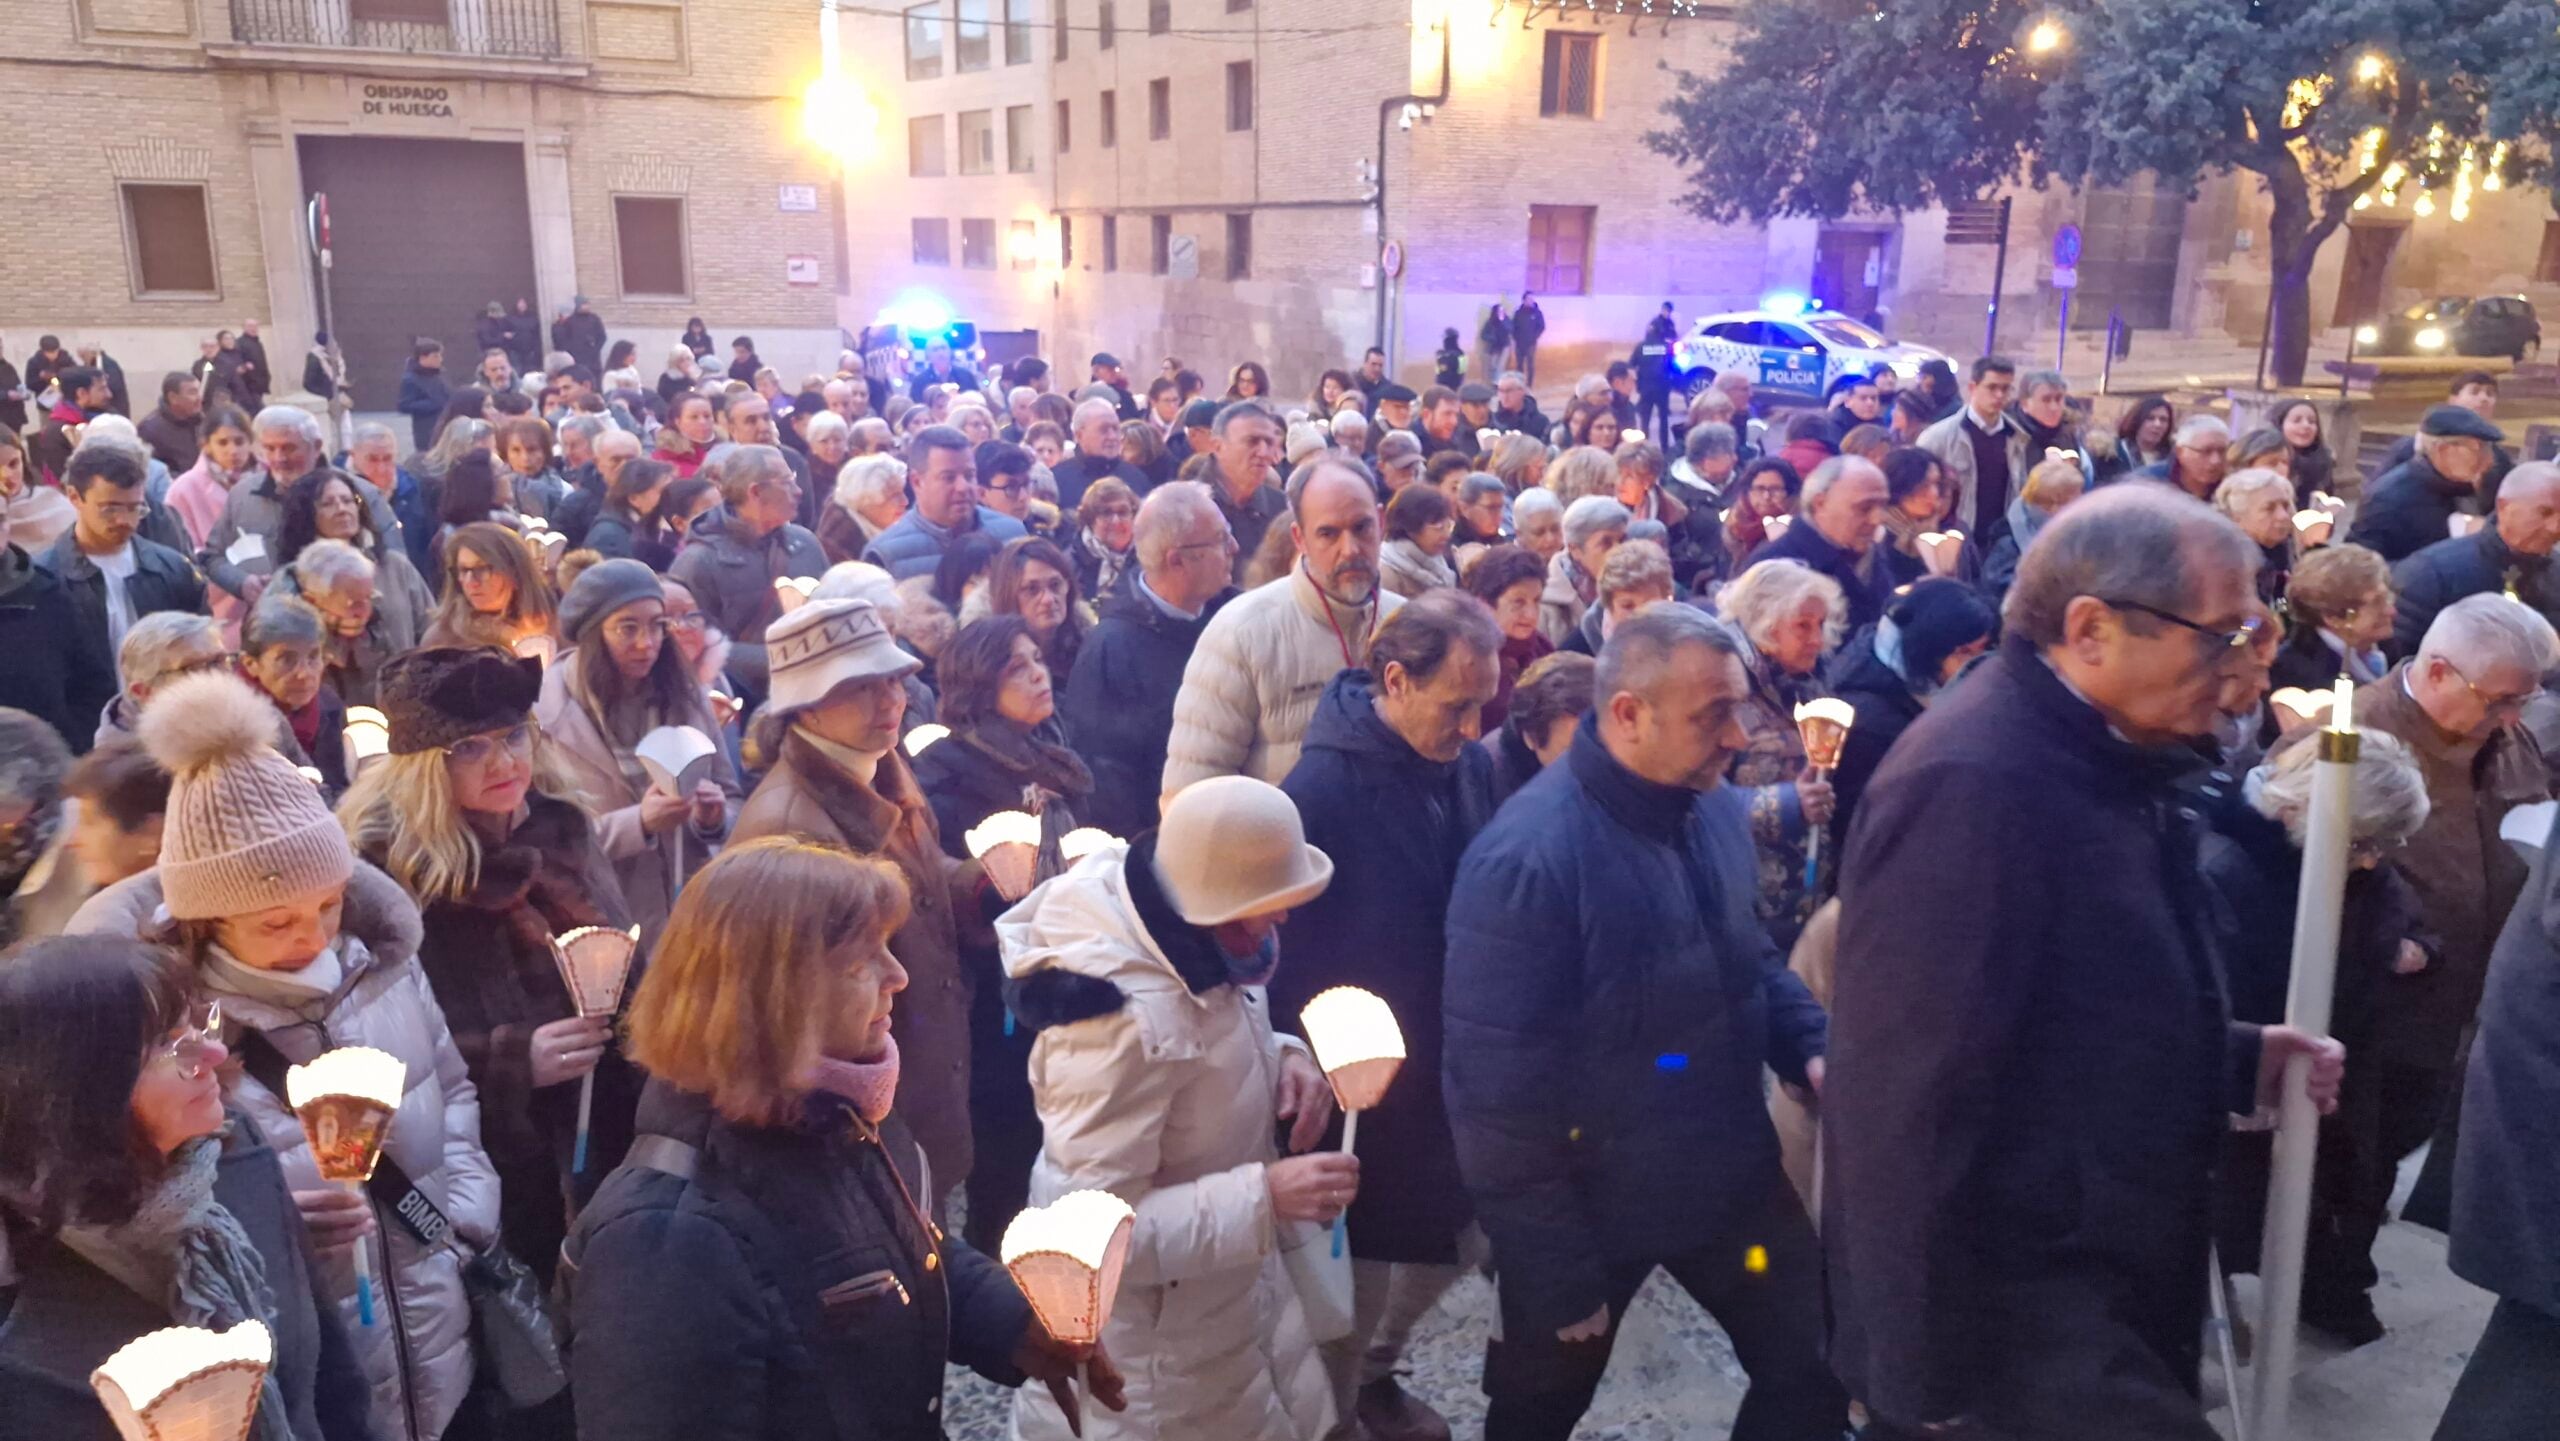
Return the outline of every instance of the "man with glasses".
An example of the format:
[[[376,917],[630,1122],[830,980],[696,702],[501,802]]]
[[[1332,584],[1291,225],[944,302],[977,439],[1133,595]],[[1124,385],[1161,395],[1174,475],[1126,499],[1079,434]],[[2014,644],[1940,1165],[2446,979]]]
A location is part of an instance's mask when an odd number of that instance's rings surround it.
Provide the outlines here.
[[[2001,356],[1985,356],[1973,361],[1963,404],[1919,434],[1915,444],[1941,460],[1952,494],[1948,498],[1957,526],[1972,536],[1986,536],[2005,519],[2008,504],[2041,455],[2029,456],[2024,429],[2007,413],[2017,377],[2017,362]],[[1736,398],[1738,416],[1749,416],[1748,384]]]
[[[1095,786],[1081,817],[1114,834],[1133,835],[1154,825],[1176,700],[1189,659],[1211,617],[1237,593],[1229,578],[1236,543],[1208,487],[1198,482],[1172,482],[1158,488],[1140,504],[1134,529],[1138,576],[1100,598],[1098,622],[1084,641],[1058,708],[1071,744],[1089,765]]]
[[[2560,663],[2560,643],[2550,622],[2532,609],[2493,592],[2457,600],[2434,616],[2411,658],[2356,693],[2357,725],[2391,733],[2408,744],[2426,782],[2431,812],[2394,862],[2416,890],[2425,927],[2437,938],[2430,965],[2419,976],[2391,978],[2376,1003],[2375,1054],[2378,1134],[2367,1139],[2373,1168],[2360,1198],[2367,1237],[2384,1219],[2398,1163],[2435,1133],[2443,1161],[2450,1163],[2453,1121],[2458,1112],[2464,1035],[2479,1003],[2491,952],[2527,879],[2528,867],[2499,834],[2508,811],[2550,796],[2542,750],[2520,720],[2547,672]],[[2506,488],[2513,491],[2526,470],[2521,466]]]
[[[2495,468],[2504,432],[2479,413],[2462,405],[2446,404],[2431,408],[2421,421],[2412,456],[2381,474],[2363,497],[2350,540],[2374,549],[2394,564],[2448,535],[2456,513],[2479,514],[2479,503],[2472,499]]]
[[[976,457],[980,491],[989,507],[1024,524],[1029,533],[1050,536],[1058,529],[1058,511],[1044,507],[1042,516],[1034,516],[1031,470],[1037,461],[1026,448],[1000,441],[989,441],[977,447]]]
[[[2080,1436],[2102,1415],[2108,1436],[2212,1437],[2197,1396],[2215,1161],[2230,1116],[2270,1101],[2286,1058],[2310,1056],[2314,1102],[2334,1108],[2344,1051],[2283,1027],[2234,1026],[2201,916],[2208,905],[2197,859],[2201,825],[2177,788],[2213,727],[2223,675],[2245,664],[2264,621],[2252,586],[2259,550],[2226,517],[2160,486],[2114,486],[2072,504],[2029,546],[2007,603],[2004,647],[1915,721],[1865,790],[1847,845],[1823,1112],[1825,1224],[1836,1324],[1832,1361],[1886,1439],[1968,1431],[2019,1437]]]
[[[2133,472],[2131,478],[2172,485],[2199,500],[2210,501],[2229,470],[2230,428],[2220,418],[2207,414],[2192,414],[2180,423],[2174,435],[2169,456]]]
[[[37,562],[63,582],[70,595],[85,665],[112,668],[113,660],[137,619],[162,611],[207,612],[205,581],[185,555],[136,534],[150,509],[145,493],[147,474],[140,454],[114,445],[90,445],[75,451],[66,463],[66,477],[76,514],[74,523]],[[73,743],[84,750],[89,736],[75,733]]]

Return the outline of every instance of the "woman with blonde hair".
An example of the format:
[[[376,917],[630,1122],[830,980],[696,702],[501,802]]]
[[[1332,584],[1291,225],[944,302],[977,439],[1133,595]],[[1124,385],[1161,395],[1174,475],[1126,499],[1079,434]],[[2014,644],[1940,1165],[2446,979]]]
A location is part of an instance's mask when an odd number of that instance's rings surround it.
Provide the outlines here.
[[[482,521],[455,529],[444,548],[445,593],[419,643],[424,646],[492,646],[514,653],[534,637],[550,638],[557,620],[552,591],[526,541],[504,525]]]
[[[1489,470],[1503,482],[1507,494],[1516,497],[1526,489],[1542,486],[1550,461],[1550,451],[1542,439],[1525,431],[1505,432],[1492,451]]]
[[[580,1218],[567,1248],[578,1270],[572,1384],[584,1430],[625,1441],[764,1436],[840,1441],[937,1432],[946,1363],[966,1364],[1004,1387],[1040,1378],[1072,1412],[1078,1371],[1102,1406],[1121,1406],[1121,1378],[1098,1350],[1087,1363],[1048,1336],[1004,1268],[938,1226],[931,1206],[938,1184],[895,1108],[903,1060],[889,1018],[909,977],[887,946],[911,907],[899,870],[831,848],[773,836],[724,852],[688,884],[631,1007],[632,1055],[651,1075],[639,1109],[642,1140]],[[921,1072],[942,1058],[916,1056]]]
[[[1982,583],[1995,599],[2004,595],[2015,578],[2023,554],[2059,510],[2085,493],[2088,480],[2076,456],[2056,453],[2032,467],[2006,512],[2007,528],[1990,549],[1983,566]]]
[[[1543,474],[1543,486],[1568,508],[1576,501],[1587,496],[1616,497],[1619,477],[1619,468],[1612,452],[1588,445],[1577,445],[1564,450],[1548,464]]]

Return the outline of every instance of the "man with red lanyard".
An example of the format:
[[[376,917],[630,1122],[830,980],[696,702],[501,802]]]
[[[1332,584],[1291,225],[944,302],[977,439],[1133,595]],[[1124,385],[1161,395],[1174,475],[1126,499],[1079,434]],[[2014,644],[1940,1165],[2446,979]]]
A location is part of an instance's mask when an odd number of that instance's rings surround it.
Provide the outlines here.
[[[1218,775],[1244,774],[1276,784],[1294,766],[1305,729],[1328,682],[1339,670],[1366,666],[1370,636],[1403,600],[1377,587],[1381,540],[1376,493],[1359,467],[1330,452],[1301,466],[1290,478],[1285,497],[1299,560],[1288,574],[1233,599],[1211,620],[1190,658],[1176,702],[1162,793],[1168,797],[1194,781]]]

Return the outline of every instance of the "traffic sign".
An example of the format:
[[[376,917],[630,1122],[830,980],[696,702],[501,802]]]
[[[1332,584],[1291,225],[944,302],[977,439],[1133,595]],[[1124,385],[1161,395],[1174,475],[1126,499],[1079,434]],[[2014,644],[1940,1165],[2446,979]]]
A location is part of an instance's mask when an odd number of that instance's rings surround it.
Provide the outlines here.
[[[1399,277],[1404,267],[1405,253],[1402,243],[1396,240],[1389,240],[1382,248],[1380,265],[1385,275],[1391,279]]]
[[[2082,254],[2082,230],[2075,224],[2066,224],[2057,229],[2052,248],[2052,262],[2056,270],[2075,269]]]
[[[2050,284],[2057,290],[2069,290],[2075,288],[2077,283],[2077,266],[2057,264],[2052,270]]]

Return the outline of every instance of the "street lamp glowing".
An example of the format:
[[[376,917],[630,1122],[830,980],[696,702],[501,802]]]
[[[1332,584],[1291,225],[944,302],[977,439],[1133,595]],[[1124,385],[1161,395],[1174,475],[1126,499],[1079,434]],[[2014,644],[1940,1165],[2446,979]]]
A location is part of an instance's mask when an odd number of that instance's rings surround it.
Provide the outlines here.
[[[807,140],[845,165],[853,165],[869,157],[875,149],[879,119],[878,110],[856,85],[840,77],[826,75],[812,82],[804,96],[803,130]]]
[[[2061,47],[2068,39],[2067,32],[2057,19],[2047,18],[2036,23],[2027,37],[2027,47],[2031,54],[2047,54]]]
[[[1017,265],[1027,267],[1036,263],[1040,258],[1043,247],[1036,229],[1016,231],[1012,234],[1009,245],[1010,257]]]
[[[2383,79],[2389,72],[2389,63],[2382,55],[2370,52],[2359,58],[2354,74],[2359,82],[2372,83]]]

